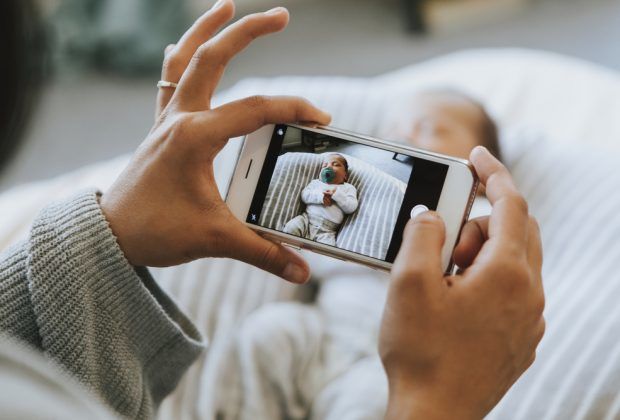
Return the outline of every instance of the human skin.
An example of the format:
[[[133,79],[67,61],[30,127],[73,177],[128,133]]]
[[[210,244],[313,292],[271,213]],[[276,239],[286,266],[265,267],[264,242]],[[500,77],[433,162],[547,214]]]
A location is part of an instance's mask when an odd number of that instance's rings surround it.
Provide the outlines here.
[[[334,178],[330,184],[338,185],[346,182],[347,178],[347,171],[342,157],[336,154],[332,154],[327,156],[322,164],[322,168],[328,167],[332,169],[335,175]]]
[[[404,233],[402,246],[393,266],[387,301],[381,327],[379,350],[388,378],[390,390],[387,419],[481,419],[492,409],[517,379],[534,361],[536,348],[544,333],[544,295],[541,276],[542,250],[538,225],[528,213],[527,203],[516,188],[507,169],[483,147],[477,146],[469,156],[487,190],[487,195],[493,207],[490,216],[472,220],[465,226],[454,255],[461,273],[445,276],[441,266],[441,251],[445,238],[445,226],[439,215],[433,212],[425,212],[409,222]]]
[[[479,137],[483,117],[480,110],[470,101],[466,97],[448,92],[422,92],[413,97],[398,117],[393,135],[403,139],[415,147],[451,156],[467,159],[472,149],[476,146],[481,144]]]
[[[446,278],[441,271],[440,249],[444,239],[443,224],[437,216],[427,212],[408,224],[399,256],[395,263],[380,336],[380,352],[390,383],[388,418],[475,418],[485,415],[533,360],[535,348],[545,327],[541,314],[544,301],[540,279],[541,254],[537,226],[527,213],[527,205],[514,186],[506,169],[486,152],[476,149],[470,157],[487,189],[493,208],[492,216],[467,223],[454,257],[464,273]],[[284,29],[289,17],[284,8],[247,16],[215,35],[234,15],[232,0],[223,0],[202,16],[177,44],[167,47],[162,79],[180,83],[177,89],[160,89],[154,126],[123,173],[101,198],[101,207],[129,262],[135,265],[158,266],[174,265],[205,257],[227,257],[244,261],[300,284],[310,276],[307,264],[299,255],[257,235],[232,215],[219,193],[213,171],[213,160],[229,139],[249,133],[268,123],[304,122],[328,124],[331,117],[299,97],[250,97],[213,108],[210,101],[227,63],[256,37]]]
[[[324,206],[330,206],[334,203],[333,202],[332,196],[334,192],[332,190],[328,190],[323,193],[323,202]]]
[[[343,157],[334,154],[332,155],[328,155],[322,165],[322,169],[328,167],[332,169],[335,175],[334,178],[330,184],[336,185],[343,184],[347,179],[348,175],[343,161]],[[325,206],[329,206],[333,204],[332,196],[336,189],[329,189],[324,192],[323,202]]]
[[[401,110],[397,116],[392,116],[396,119],[391,135],[404,141],[415,147],[450,156],[467,159],[473,148],[479,145],[484,145],[481,140],[482,133],[481,128],[484,119],[483,111],[464,95],[447,91],[431,91],[417,94],[404,106],[400,106]],[[484,195],[484,186],[479,186],[478,195]]]
[[[250,133],[268,123],[305,122],[326,125],[331,117],[302,98],[254,96],[212,108],[211,99],[228,62],[257,37],[282,30],[288,24],[289,15],[285,8],[277,8],[267,12],[248,15],[217,33],[234,15],[234,6],[231,0],[223,0],[199,18],[177,44],[167,47],[161,79],[179,83],[178,89],[159,89],[155,124],[127,167],[109,190],[101,198],[101,207],[129,262],[138,266],[170,266],[205,257],[226,257],[241,260],[296,283],[303,283],[309,278],[309,267],[300,255],[261,237],[233,216],[218,191],[213,171],[214,158],[230,139]]]

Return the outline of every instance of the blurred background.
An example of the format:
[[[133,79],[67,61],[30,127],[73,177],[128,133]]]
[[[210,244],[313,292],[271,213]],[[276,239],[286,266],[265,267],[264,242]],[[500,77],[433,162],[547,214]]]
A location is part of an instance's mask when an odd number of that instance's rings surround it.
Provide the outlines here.
[[[231,64],[220,87],[224,89],[244,78],[253,76],[312,75],[373,76],[460,49],[486,47],[525,47],[553,51],[578,57],[620,70],[620,0],[237,0],[237,16],[282,5],[290,9],[291,21],[287,31],[257,41]],[[87,164],[133,151],[145,136],[153,122],[154,100],[164,46],[176,41],[193,20],[214,2],[198,0],[39,0],[39,8],[46,27],[46,40],[50,53],[50,73],[26,140],[10,166],[0,176],[0,192],[19,184],[60,174]]]

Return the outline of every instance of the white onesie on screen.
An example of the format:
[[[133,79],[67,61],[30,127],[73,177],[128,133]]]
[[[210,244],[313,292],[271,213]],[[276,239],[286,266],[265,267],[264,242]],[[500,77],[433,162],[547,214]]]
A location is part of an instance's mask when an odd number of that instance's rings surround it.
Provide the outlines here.
[[[348,183],[338,184],[328,184],[316,179],[311,181],[301,194],[302,201],[307,205],[306,211],[309,215],[324,219],[339,225],[344,220],[344,215],[352,213],[357,209],[358,201],[356,188],[352,185]],[[323,204],[324,192],[335,187],[335,191],[331,198],[334,203],[328,207]]]
[[[306,205],[306,210],[301,214],[288,221],[283,228],[284,232],[325,244],[336,246],[336,235],[340,225],[343,221],[345,214],[352,214],[357,208],[358,204],[356,187],[348,183],[338,184],[328,184],[318,180],[312,180],[301,193],[301,199]],[[331,197],[332,203],[328,206],[324,204],[324,193],[329,190],[334,191]]]

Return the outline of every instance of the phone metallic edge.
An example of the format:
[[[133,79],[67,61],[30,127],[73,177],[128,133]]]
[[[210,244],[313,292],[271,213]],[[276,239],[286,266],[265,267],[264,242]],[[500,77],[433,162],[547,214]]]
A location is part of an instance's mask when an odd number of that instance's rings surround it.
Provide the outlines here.
[[[436,211],[440,214],[446,225],[446,239],[442,252],[442,266],[447,274],[452,271],[454,264],[452,256],[454,248],[458,242],[461,230],[467,220],[475,198],[479,181],[472,164],[466,160],[415,148],[407,145],[379,139],[333,127],[322,126],[314,128],[295,124],[285,124],[288,126],[338,138],[351,142],[365,145],[401,154],[447,165],[448,169],[439,199]],[[269,124],[245,137],[235,167],[225,200],[233,215],[266,239],[297,249],[303,249],[347,261],[353,261],[377,269],[388,271],[392,268],[392,263],[285,233],[276,230],[245,222],[268,151],[275,125]]]

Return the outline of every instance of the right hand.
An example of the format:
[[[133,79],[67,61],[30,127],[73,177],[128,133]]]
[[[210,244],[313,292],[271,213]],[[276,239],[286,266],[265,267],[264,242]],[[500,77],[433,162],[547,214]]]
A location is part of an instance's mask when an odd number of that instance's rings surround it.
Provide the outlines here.
[[[331,206],[333,203],[332,194],[333,196],[333,192],[332,190],[328,190],[323,193],[323,204],[326,206]]]
[[[536,348],[544,333],[545,323],[543,316],[544,296],[541,277],[542,249],[537,222],[528,215],[527,203],[517,190],[507,169],[484,148],[478,147],[472,151],[470,158],[487,190],[487,195],[493,206],[491,216],[470,221],[463,230],[459,244],[455,251],[455,259],[462,271],[455,276],[444,276],[441,263],[441,251],[445,237],[444,223],[435,212],[425,212],[409,222],[405,231],[401,249],[392,269],[392,278],[381,329],[379,349],[388,378],[390,393],[387,418],[462,419],[480,419],[490,411],[519,377],[534,361]]]

